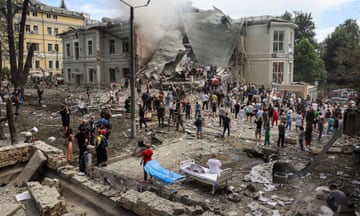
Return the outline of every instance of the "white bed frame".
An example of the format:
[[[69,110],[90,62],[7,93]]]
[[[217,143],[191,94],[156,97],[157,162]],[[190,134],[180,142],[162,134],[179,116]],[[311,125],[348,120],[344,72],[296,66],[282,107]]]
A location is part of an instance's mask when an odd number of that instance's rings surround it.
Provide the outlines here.
[[[200,177],[200,173],[196,175],[196,173],[193,174],[189,172],[185,172],[182,168],[183,167],[190,164],[195,164],[195,162],[193,159],[189,159],[180,162],[180,172],[181,174],[186,176],[189,178],[203,183],[206,184],[212,185],[212,194],[215,194],[215,190],[220,187],[222,187],[228,185],[228,181],[232,179],[232,169],[230,168],[224,169],[218,174],[216,179],[215,181],[213,180]]]

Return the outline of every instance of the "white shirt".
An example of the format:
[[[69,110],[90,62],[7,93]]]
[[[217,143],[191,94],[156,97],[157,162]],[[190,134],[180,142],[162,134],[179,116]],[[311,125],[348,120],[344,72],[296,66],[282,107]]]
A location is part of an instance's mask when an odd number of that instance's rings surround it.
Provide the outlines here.
[[[220,167],[221,169],[221,163],[218,159],[214,158],[212,158],[208,160],[207,164],[209,168],[209,173],[215,174],[219,174],[221,170]]]

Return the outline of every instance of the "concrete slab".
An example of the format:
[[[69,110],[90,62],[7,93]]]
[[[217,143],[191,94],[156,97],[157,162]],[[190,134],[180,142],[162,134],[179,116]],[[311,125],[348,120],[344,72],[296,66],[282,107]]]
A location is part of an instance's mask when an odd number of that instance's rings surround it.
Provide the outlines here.
[[[39,150],[36,150],[32,157],[23,170],[17,177],[15,181],[15,186],[21,187],[25,185],[25,183],[31,180],[31,179],[37,172],[46,162],[47,161],[47,157]]]
[[[8,216],[17,215],[18,210],[22,209],[22,205],[21,204],[17,204],[8,203],[0,205],[1,213],[1,215]]]

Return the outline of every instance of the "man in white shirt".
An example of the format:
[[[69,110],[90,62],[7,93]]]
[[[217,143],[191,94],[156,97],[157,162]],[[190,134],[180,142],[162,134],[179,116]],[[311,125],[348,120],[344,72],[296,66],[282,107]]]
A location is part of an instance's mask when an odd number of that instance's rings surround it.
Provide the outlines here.
[[[212,157],[208,160],[207,164],[209,168],[209,173],[214,174],[219,174],[221,170],[221,164],[220,160],[219,160],[216,158],[216,154],[212,154]]]

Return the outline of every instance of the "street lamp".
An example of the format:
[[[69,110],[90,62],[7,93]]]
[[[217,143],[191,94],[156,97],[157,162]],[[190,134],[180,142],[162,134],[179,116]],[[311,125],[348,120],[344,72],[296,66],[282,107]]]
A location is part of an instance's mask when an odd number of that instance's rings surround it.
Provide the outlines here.
[[[134,31],[134,8],[146,7],[150,4],[150,0],[147,0],[146,4],[141,5],[137,6],[134,6],[123,0],[118,0],[130,8],[130,68],[131,68],[130,72],[131,76],[130,83],[131,103],[131,138],[135,138],[136,134],[135,110],[136,103],[135,96],[135,52]]]

